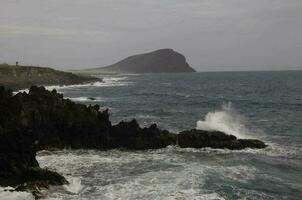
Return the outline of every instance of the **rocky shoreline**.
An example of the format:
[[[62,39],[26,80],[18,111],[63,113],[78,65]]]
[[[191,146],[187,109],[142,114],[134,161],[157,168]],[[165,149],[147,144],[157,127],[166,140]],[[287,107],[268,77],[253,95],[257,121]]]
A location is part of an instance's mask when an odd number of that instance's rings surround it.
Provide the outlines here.
[[[92,83],[98,81],[103,81],[100,79],[95,77],[89,76],[84,76],[73,74],[74,73],[60,71],[45,67],[29,66],[23,66],[17,65],[19,66],[4,64],[0,64],[0,84],[6,87],[11,89],[16,90],[26,89],[33,85],[41,85],[45,86],[58,85],[66,85],[83,84]]]
[[[265,148],[266,146],[262,141],[247,139],[237,139],[235,136],[216,131],[212,132],[193,129],[180,132],[179,134],[172,133],[166,130],[159,129],[156,124],[144,128],[140,127],[135,119],[128,122],[123,121],[115,125],[110,123],[108,110],[99,111],[100,107],[98,105],[90,106],[75,103],[68,99],[64,99],[62,94],[57,93],[56,90],[48,91],[43,87],[32,86],[27,94],[24,92],[13,95],[12,91],[0,86],[0,186],[12,186],[19,190],[31,191],[38,199],[38,188],[46,188],[50,185],[61,185],[69,183],[64,177],[54,172],[40,168],[36,158],[36,152],[40,150],[69,148],[74,149],[89,149],[106,150],[119,148],[124,149],[143,150],[164,148],[170,145],[177,145],[182,148],[192,147],[193,148],[202,148],[206,147],[217,148],[225,148],[233,150],[238,150],[246,148]]]

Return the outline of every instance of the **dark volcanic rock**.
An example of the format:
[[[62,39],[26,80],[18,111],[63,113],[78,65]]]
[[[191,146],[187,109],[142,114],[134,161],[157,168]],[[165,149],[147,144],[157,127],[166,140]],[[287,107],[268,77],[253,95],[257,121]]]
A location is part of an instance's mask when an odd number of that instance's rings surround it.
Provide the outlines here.
[[[65,179],[57,173],[46,170],[40,168],[35,158],[37,150],[69,147],[73,149],[97,149],[101,150],[117,148],[123,148],[140,150],[164,148],[169,145],[178,145],[183,148],[187,147],[200,148],[208,147],[217,148],[239,149],[248,148],[263,148],[267,146],[259,140],[248,140],[238,139],[234,136],[219,132],[212,132],[197,130],[196,129],[181,132],[177,135],[165,130],[160,130],[155,123],[149,127],[141,128],[135,119],[129,122],[123,121],[113,126],[109,119],[108,110],[100,111],[98,105],[93,106],[74,103],[68,99],[64,99],[62,94],[57,93],[55,90],[51,91],[47,91],[44,87],[38,87],[34,86],[30,88],[29,93],[20,93],[13,95],[11,90],[7,90],[3,87],[0,88],[0,185],[5,186],[14,186],[25,183],[27,184],[18,187],[19,190],[25,189],[32,191],[33,188],[45,187],[52,184],[59,185],[67,183]]]
[[[141,128],[138,124],[136,120],[133,120],[129,122],[121,122],[111,128],[110,133],[108,137],[108,148],[123,148],[143,150],[148,149],[155,149],[167,147],[169,145],[176,145],[176,135],[165,130],[158,129],[156,123],[147,128]]]
[[[36,151],[33,143],[30,136],[25,133],[5,133],[1,132],[0,135],[0,186],[11,186],[16,187],[16,191],[31,191],[36,197],[39,188],[48,188],[49,185],[62,185],[68,183],[66,179],[62,176],[55,172],[45,169],[41,169],[35,157],[36,155]]]
[[[148,53],[131,56],[126,58],[119,62],[109,66],[101,68],[91,69],[92,71],[101,72],[106,72],[127,73],[160,73],[167,72],[171,73],[180,72],[195,72],[195,70],[189,66],[190,65],[186,62],[186,58],[181,54],[171,49],[162,49]]]
[[[27,134],[36,144],[37,149],[69,148],[76,149],[82,148],[87,149],[107,149],[118,148],[141,149],[149,149],[166,147],[171,144],[175,144],[175,135],[168,132],[158,129],[156,125],[153,125],[148,128],[141,128],[135,120],[128,122],[122,122],[112,127],[109,117],[108,110],[99,111],[99,105],[91,106],[86,106],[82,104],[78,104],[73,102],[68,99],[63,99],[63,96],[54,90],[51,92],[42,87],[32,86],[28,94],[24,93],[19,93],[14,96],[8,95],[6,103],[2,103],[3,109],[3,118],[2,127],[6,130],[14,130],[18,129]]]
[[[39,149],[59,148],[70,147],[74,149],[83,148],[93,148],[97,149],[103,147],[104,136],[108,134],[109,129],[111,125],[109,118],[108,110],[99,113],[99,105],[91,106],[86,106],[81,104],[77,104],[67,99],[63,99],[63,95],[59,94],[54,90],[50,92],[41,87],[31,87],[28,95],[19,93],[13,97],[19,99],[22,103],[20,107],[19,114],[20,122],[21,126],[28,130],[31,130],[31,135],[38,144]]]
[[[183,148],[191,147],[196,148],[203,148],[207,147],[216,148],[220,148],[218,149],[224,148],[234,150],[238,150],[246,148],[264,148],[268,145],[265,145],[262,141],[249,139],[238,139],[234,136],[232,135],[228,135],[222,132],[216,131],[211,132],[207,131],[193,129],[191,130],[184,131],[178,134],[178,145]]]
[[[177,140],[180,147],[190,147],[199,148],[208,147],[217,148],[240,149],[248,147],[255,148],[264,148],[265,144],[257,140],[238,140],[235,136],[226,134],[221,132],[213,132],[198,130],[183,131],[177,135],[165,130],[161,130],[154,124],[147,128],[141,128],[135,119],[129,122],[121,122],[116,125],[112,125],[109,119],[108,110],[99,111],[99,105],[90,106],[74,103],[68,99],[64,99],[62,94],[58,93],[54,90],[50,92],[41,87],[32,86],[28,94],[24,93],[19,93],[13,96],[10,91],[0,88],[0,107],[1,111],[0,118],[0,131],[8,133],[22,133],[36,144],[36,149],[43,149],[62,148],[69,147],[76,150],[80,148],[99,149],[125,148],[134,149],[147,149],[162,148],[171,145],[175,145]]]

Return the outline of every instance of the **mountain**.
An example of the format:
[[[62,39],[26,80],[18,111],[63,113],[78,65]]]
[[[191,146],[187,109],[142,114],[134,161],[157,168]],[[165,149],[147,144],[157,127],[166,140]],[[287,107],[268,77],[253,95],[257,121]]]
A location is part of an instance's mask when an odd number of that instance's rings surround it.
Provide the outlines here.
[[[100,79],[91,77],[83,76],[76,75],[68,72],[64,72],[56,70],[49,68],[42,67],[26,66],[20,66],[4,64],[0,64],[0,84],[8,88],[15,90],[27,88],[33,85],[64,85],[79,84],[100,81]]]
[[[195,72],[195,70],[186,62],[186,58],[181,54],[171,49],[162,49],[151,52],[137,55],[130,56],[116,63],[109,66],[91,69],[85,70],[86,72],[103,73],[161,73],[168,72],[166,73],[189,72]]]

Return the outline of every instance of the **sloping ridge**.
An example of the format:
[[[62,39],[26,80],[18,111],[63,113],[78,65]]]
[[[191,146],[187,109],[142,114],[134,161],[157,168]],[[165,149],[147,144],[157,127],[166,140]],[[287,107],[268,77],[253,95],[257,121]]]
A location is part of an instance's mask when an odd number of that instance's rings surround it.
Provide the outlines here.
[[[15,89],[21,89],[30,87],[32,85],[64,85],[79,84],[92,82],[99,81],[99,79],[92,77],[87,77],[81,76],[67,72],[60,71],[49,68],[44,67],[24,66],[16,66],[4,64],[0,64],[0,84],[8,88]]]
[[[186,60],[185,56],[171,49],[161,49],[152,52],[141,54],[131,56],[124,59],[116,63],[106,67],[90,69],[94,71],[105,72],[129,73],[160,73],[167,72],[171,73],[180,72],[196,72],[192,67],[190,67]]]

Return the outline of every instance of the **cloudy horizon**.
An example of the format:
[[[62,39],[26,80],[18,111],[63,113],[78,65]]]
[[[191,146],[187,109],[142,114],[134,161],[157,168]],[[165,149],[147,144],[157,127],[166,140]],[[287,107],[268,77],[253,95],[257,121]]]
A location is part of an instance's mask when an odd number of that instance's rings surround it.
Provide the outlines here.
[[[285,70],[302,69],[302,0],[256,0],[252,1],[244,0],[231,0],[227,1],[219,0],[156,0],[152,1],[130,0],[51,0],[47,1],[33,0],[1,0],[0,5],[0,63],[14,63],[18,60],[21,64],[30,65],[50,66],[59,69],[74,69],[106,66],[134,54],[138,54],[164,48],[171,48],[185,55],[189,64],[198,71],[235,71],[258,70]]]

